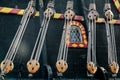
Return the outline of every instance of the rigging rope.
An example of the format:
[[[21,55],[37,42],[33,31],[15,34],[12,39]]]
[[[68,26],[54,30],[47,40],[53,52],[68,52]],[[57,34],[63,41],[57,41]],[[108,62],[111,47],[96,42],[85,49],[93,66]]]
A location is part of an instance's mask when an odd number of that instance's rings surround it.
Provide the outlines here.
[[[2,61],[1,66],[1,76],[6,74],[13,70],[14,66],[13,62],[17,53],[18,49],[24,34],[27,27],[27,25],[31,16],[32,14],[33,16],[34,10],[33,5],[34,1],[32,0],[31,0],[28,5],[28,6],[25,11],[20,24],[16,33],[12,42],[6,55],[4,60]]]
[[[70,32],[70,27],[67,26],[72,22],[72,21],[75,15],[75,12],[73,10],[73,0],[70,0],[67,2],[66,11],[64,14],[65,19],[63,29],[62,36],[59,49],[57,60],[56,65],[57,69],[59,73],[63,73],[67,70],[68,66],[67,62],[68,50],[68,45],[70,45],[66,43],[66,41],[67,37],[66,39],[67,36]]]
[[[119,62],[117,60],[117,56],[116,45],[115,38],[114,25],[109,23],[111,20],[112,22],[112,20],[114,16],[113,11],[112,13],[110,3],[106,3],[105,6],[104,11],[105,9],[105,15],[106,19],[105,20],[106,32],[107,36],[108,48],[108,63],[113,76],[115,77],[117,74],[119,70],[119,66],[117,62]]]
[[[47,4],[47,8],[44,12],[44,15],[42,23],[37,37],[34,48],[32,52],[31,58],[30,59],[27,64],[28,71],[32,74],[37,72],[40,66],[39,61],[39,60],[42,50],[46,35],[48,27],[51,17],[55,14],[54,5],[54,1],[49,1],[48,6]],[[44,7],[42,6],[39,7]],[[40,4],[41,5],[41,1]]]
[[[90,12],[88,13],[88,17],[89,21],[88,19],[89,23],[89,26],[88,24],[89,28],[88,27],[89,36],[88,40],[89,42],[88,47],[87,58],[87,62],[88,76],[90,75],[94,75],[95,74],[97,70],[97,66],[95,65],[97,65],[96,58],[96,20],[97,20],[99,15],[97,11],[96,12],[96,7],[95,3],[91,3],[89,7]]]

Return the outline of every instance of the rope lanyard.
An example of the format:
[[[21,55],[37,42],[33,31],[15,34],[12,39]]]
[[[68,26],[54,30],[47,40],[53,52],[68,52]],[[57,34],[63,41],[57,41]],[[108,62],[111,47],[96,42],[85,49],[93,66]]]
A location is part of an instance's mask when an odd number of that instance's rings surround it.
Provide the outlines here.
[[[46,35],[48,27],[51,17],[55,14],[54,5],[54,1],[49,1],[48,6],[47,4],[47,8],[44,12],[44,14],[43,21],[42,21],[40,29],[35,43],[34,49],[33,49],[31,57],[27,64],[27,66],[29,73],[33,73],[32,74],[37,72],[38,71],[40,66],[39,61],[42,50]],[[41,9],[43,8],[43,1],[41,0],[40,1],[39,3],[41,4],[39,4],[41,8],[39,9],[42,11]],[[41,21],[41,18],[40,19]]]
[[[26,29],[31,16],[32,14],[33,16],[34,10],[33,4],[34,2],[35,1],[31,0],[28,5],[28,6],[25,11],[19,26],[17,31],[12,42],[6,55],[4,59],[1,64],[1,75],[4,75],[8,73],[13,70],[14,66],[13,62],[17,53],[19,47],[24,34]]]
[[[97,65],[96,56],[96,20],[97,20],[99,15],[97,11],[96,12],[96,7],[95,3],[91,3],[89,7],[90,12],[88,14],[88,20],[89,18],[88,23],[89,21],[88,30],[88,36],[89,34],[88,41],[89,41],[88,45],[87,60],[87,64],[88,76],[91,75],[93,76],[95,74],[97,70],[97,66],[95,65]],[[93,2],[95,2],[94,0]]]
[[[73,10],[73,0],[69,0],[67,3],[66,10],[64,14],[65,19],[64,24],[62,35],[62,36],[59,49],[57,60],[56,65],[57,69],[59,73],[63,73],[67,70],[68,66],[67,62],[68,50],[68,45],[70,44],[66,44],[67,34],[71,33],[70,32],[70,28],[68,27],[69,23],[71,23],[75,15],[75,12]]]
[[[117,59],[117,54],[116,45],[115,34],[114,29],[114,25],[109,23],[111,20],[112,22],[112,20],[114,16],[113,11],[112,13],[110,3],[106,3],[105,6],[104,11],[105,9],[105,20],[106,32],[107,36],[108,48],[108,63],[113,76],[115,77],[115,75],[116,77],[119,70],[119,67]]]

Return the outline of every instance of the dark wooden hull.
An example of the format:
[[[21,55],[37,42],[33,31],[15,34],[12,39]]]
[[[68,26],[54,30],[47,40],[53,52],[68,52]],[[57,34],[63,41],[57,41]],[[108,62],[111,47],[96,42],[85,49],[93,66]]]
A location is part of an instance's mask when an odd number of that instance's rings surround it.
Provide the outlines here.
[[[57,73],[57,71],[55,65],[57,58],[59,47],[62,33],[63,23],[64,25],[64,20],[60,20],[52,19],[50,22],[49,26],[45,43],[46,44],[45,47],[47,47],[43,49],[43,53],[40,59],[41,67],[39,71],[35,74],[34,74],[33,78],[47,78],[47,72],[44,66],[46,64],[51,66],[53,72],[52,76],[54,77],[52,78],[58,78]],[[15,66],[14,70],[10,73],[6,75],[6,77],[11,78],[20,78],[20,77],[24,78],[28,78],[28,72],[26,66],[26,64],[29,59],[33,49],[35,43],[39,28],[40,28],[39,21],[39,17],[34,17],[36,18],[32,18],[29,23],[26,31],[21,44],[18,51],[17,55],[14,62]],[[20,22],[22,16],[12,15],[4,14],[0,14],[0,62],[3,60],[8,50],[12,40],[16,32]],[[76,48],[70,48],[69,50],[68,59],[68,63],[69,67],[67,71],[63,74],[62,78],[66,78],[77,79],[83,78],[83,80],[85,80],[85,78],[89,78],[87,76],[86,62],[87,48],[80,48],[82,49]],[[107,62],[107,42],[105,24],[103,23],[101,24],[97,24],[97,61],[98,65],[103,67],[109,72],[110,72]],[[88,8],[90,2],[87,0],[74,0],[74,10],[77,15],[80,15],[85,17],[86,19],[88,11],[82,8]],[[13,7],[18,6],[18,8],[23,8],[24,10],[27,6],[29,0],[0,0],[0,6],[5,7]],[[66,6],[67,0],[55,0],[55,9],[57,13],[64,13],[65,9],[66,11]],[[116,44],[117,46],[118,63],[120,64],[120,40],[119,36],[120,32],[120,27],[119,25],[115,25]],[[104,1],[100,0],[96,0],[97,9],[101,17],[103,18],[104,12],[103,14],[104,3],[105,5]],[[112,11],[114,12],[116,20],[119,16],[117,15],[119,14],[112,1],[110,1],[112,6]],[[84,22],[80,22],[84,25],[87,33],[87,22],[85,21]],[[45,1],[45,7],[48,1],[46,0]],[[120,75],[119,73],[117,77],[120,77]],[[84,1],[85,4],[84,5],[82,1]],[[38,10],[38,5],[37,8]]]

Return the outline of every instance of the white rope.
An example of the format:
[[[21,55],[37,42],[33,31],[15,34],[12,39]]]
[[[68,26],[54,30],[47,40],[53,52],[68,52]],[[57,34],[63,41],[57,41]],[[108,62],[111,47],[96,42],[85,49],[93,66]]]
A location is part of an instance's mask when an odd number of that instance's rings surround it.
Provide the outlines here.
[[[61,54],[63,50],[63,48],[64,42],[63,44],[64,38],[63,39],[64,36],[62,36],[59,49],[57,60],[61,59],[62,58],[62,54]],[[64,30],[62,34],[63,35],[64,35]]]
[[[46,19],[42,21],[45,21],[41,24],[44,26],[40,26],[43,28],[41,32],[41,35],[39,36],[40,38],[38,43],[37,41],[38,46],[36,50],[36,55],[34,52],[35,56],[35,60],[37,60],[37,58],[38,52],[37,52],[40,48],[41,40],[44,35],[43,33],[44,33],[46,26],[45,27],[47,20],[47,18],[43,18]]]
[[[18,44],[18,48],[19,47],[18,42],[22,39],[19,39],[23,37],[21,37],[23,29],[25,32],[24,28],[26,25],[25,26],[26,22],[25,22],[27,19],[27,15],[29,14],[25,15],[25,17],[23,17],[23,18],[20,25],[18,29],[12,42],[9,49],[7,54],[5,58],[6,59],[11,59],[12,57],[16,50],[17,51],[16,49]],[[24,22],[23,20],[24,18]],[[23,32],[23,34],[24,34],[24,33]],[[19,44],[20,44],[20,43],[19,42]]]
[[[94,32],[95,36],[95,42],[94,40],[95,44],[95,62],[97,65],[96,55],[97,51],[96,53],[97,48],[96,50],[97,45],[96,47],[96,40],[97,42],[96,37],[97,33],[96,32],[96,24],[95,25],[95,32],[94,30],[95,34]],[[93,22],[97,23],[95,21]]]
[[[61,40],[58,54],[57,61],[60,60],[62,60],[67,61],[68,51],[68,47],[66,43],[67,38],[65,37],[67,36],[69,31],[71,30],[68,29],[68,25],[71,21],[72,23],[72,19],[67,20],[65,17],[64,27]]]
[[[117,56],[116,45],[115,36],[114,27],[111,23],[110,27],[111,27],[112,39],[113,43],[112,41],[113,45],[113,50],[114,52],[113,51],[114,57],[114,61],[118,62],[117,61]]]
[[[88,36],[89,34],[88,39],[88,49],[87,52],[88,50],[87,55],[87,62],[88,64],[91,60],[91,35],[92,37],[91,32],[91,25],[90,27],[91,24],[89,19],[89,25],[88,29],[89,27],[88,32],[89,32]]]
[[[23,16],[22,20],[21,20],[20,26],[18,28],[17,32],[16,32],[16,34],[15,34],[14,39],[12,41],[11,45],[11,44],[7,53],[5,57],[5,61],[6,59],[9,59],[10,56],[11,56],[11,53],[13,53],[12,49],[13,50],[13,47],[15,43],[14,43],[17,38],[18,34],[20,33],[20,30],[21,30],[22,26],[21,25],[23,22],[26,16]],[[26,11],[26,10],[25,10]],[[25,15],[26,15],[26,14]],[[12,52],[11,52],[12,51]]]
[[[93,28],[92,33],[93,31],[92,37],[93,35],[93,41],[92,39],[93,43],[93,52],[92,50],[93,54],[92,52],[93,58],[92,56],[93,60],[93,61],[96,65],[96,24],[94,19],[93,21]]]
[[[90,58],[92,58],[92,62],[96,61],[94,59],[94,53],[95,55],[94,50],[94,26],[95,28],[94,23],[92,19],[91,25],[92,23],[91,28],[91,33],[92,37],[91,35],[92,39],[91,37],[92,43],[91,47],[92,45],[92,54],[91,52],[92,57]]]
[[[14,55],[11,59],[12,62],[14,60],[18,50],[20,44],[24,34],[26,29],[31,16],[32,15],[29,15],[27,20],[23,29],[19,40],[16,47],[15,51],[13,55]]]
[[[62,53],[64,48],[63,48],[65,44],[64,44],[65,32],[67,22],[65,18],[64,26],[62,34],[62,36],[59,49],[57,60],[63,59],[62,58]]]
[[[108,64],[111,64],[112,62],[112,49],[111,38],[109,25],[105,20],[106,30],[107,35],[108,47]]]
[[[39,30],[39,31],[35,44],[34,48],[32,52],[32,54],[30,60],[32,60],[34,56],[35,51],[37,47],[38,42],[41,34],[41,32],[43,28],[42,26]]]
[[[65,60],[66,56],[66,48],[67,50],[66,43],[66,33],[68,21],[65,19],[63,32],[62,35],[60,46],[57,60],[62,60],[60,59]]]
[[[67,24],[65,29],[65,33],[64,36],[65,34],[64,39],[64,44],[63,48],[64,46],[63,55],[63,60],[65,60],[65,55],[68,53],[66,51],[67,47],[66,42],[67,30],[69,21],[67,19]]]
[[[108,64],[110,64],[114,61],[117,62],[117,55],[116,46],[115,39],[114,26],[111,24],[109,24],[108,18],[106,22],[105,20],[106,30],[107,35],[108,47]],[[110,18],[110,22],[112,19],[113,18]]]
[[[39,39],[41,39],[41,43],[39,44],[40,48],[37,50],[36,54],[39,54],[35,56],[37,57],[36,60],[39,60],[41,53],[42,49],[45,39],[48,27],[48,26],[51,16],[49,15],[47,23],[46,22],[46,27],[44,33],[40,35],[42,35],[44,36]]]
[[[65,43],[66,45],[66,46],[65,59],[63,60],[67,61],[68,53],[68,48],[69,44]],[[68,25],[66,31],[66,36],[67,36],[69,32],[70,35],[70,27]],[[69,23],[73,22],[72,21],[72,18],[71,18]],[[67,37],[66,40],[64,41],[67,41]]]
[[[95,20],[89,20],[89,30],[88,28],[89,35],[88,42],[89,42],[88,46],[87,59],[87,63],[92,62],[94,62],[96,65],[96,25]]]

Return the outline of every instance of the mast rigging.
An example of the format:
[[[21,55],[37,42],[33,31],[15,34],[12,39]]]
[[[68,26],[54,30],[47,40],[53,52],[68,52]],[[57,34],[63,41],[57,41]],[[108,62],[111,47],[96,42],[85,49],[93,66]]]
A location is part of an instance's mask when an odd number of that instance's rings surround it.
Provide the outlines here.
[[[57,60],[56,65],[57,69],[59,73],[63,73],[67,70],[68,66],[67,61],[68,52],[68,48],[69,42],[68,44],[66,43],[67,35],[68,33],[69,35],[70,30],[69,32],[70,28],[69,30],[70,25],[69,25],[72,21],[75,15],[75,12],[73,10],[73,2],[74,4],[73,0],[69,0],[67,3],[66,10],[64,14],[65,19],[63,29],[62,36],[59,49]]]
[[[107,36],[108,48],[108,62],[110,69],[112,73],[112,76],[115,77],[116,77],[119,70],[119,65],[118,64],[117,57],[116,42],[115,38],[114,25],[112,24],[110,24],[110,20],[111,22],[114,16],[113,12],[111,10],[111,6],[109,2],[109,0],[108,1],[108,3],[107,1],[104,8],[105,14],[105,20],[106,32]]]
[[[89,8],[90,12],[88,14],[88,20],[89,18],[88,23],[89,21],[88,30],[88,35],[89,33],[88,37],[89,35],[88,40],[88,45],[87,60],[87,64],[88,76],[92,76],[96,73],[97,69],[96,53],[96,20],[97,20],[99,15],[97,11],[96,10],[95,0],[93,0],[91,4],[90,2]]]

